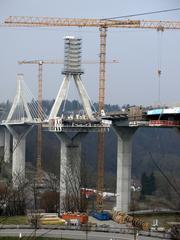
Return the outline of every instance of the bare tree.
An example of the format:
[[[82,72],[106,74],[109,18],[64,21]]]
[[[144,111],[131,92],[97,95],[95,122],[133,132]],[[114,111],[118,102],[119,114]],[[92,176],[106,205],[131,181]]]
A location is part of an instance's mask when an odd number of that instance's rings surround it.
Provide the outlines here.
[[[24,215],[26,211],[26,200],[25,202],[26,196],[26,192],[27,182],[24,180],[22,178],[19,173],[18,175],[17,173],[16,178],[19,183],[17,187],[14,187],[12,181],[7,181],[3,183],[1,183],[0,192],[0,205],[1,213],[8,216],[13,215]]]
[[[66,174],[67,175],[63,176],[64,180],[65,180],[66,192],[63,203],[63,206],[66,211],[70,211],[74,212],[75,211],[79,211],[80,207],[80,189],[81,181],[78,167],[76,166],[72,166],[72,165],[70,162],[67,167]]]
[[[74,212],[76,211],[83,212],[87,210],[87,203],[86,198],[82,191],[81,190],[81,186],[86,187],[86,178],[87,176],[85,166],[78,162],[74,158],[74,156],[70,155],[72,156],[68,159],[71,159],[66,166],[66,170],[64,171],[64,175],[62,176],[61,177],[65,183],[65,194],[63,198],[63,207],[65,211],[70,211]]]
[[[50,212],[58,212],[59,208],[59,177],[52,173],[48,172],[47,172],[45,173],[44,174],[44,191],[41,193],[40,198],[40,204],[41,208],[45,209],[45,211]]]

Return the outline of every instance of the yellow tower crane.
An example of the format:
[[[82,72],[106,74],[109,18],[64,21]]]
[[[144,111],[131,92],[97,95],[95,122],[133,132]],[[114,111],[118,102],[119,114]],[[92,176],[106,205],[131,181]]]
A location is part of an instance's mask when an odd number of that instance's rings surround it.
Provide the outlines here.
[[[99,111],[104,110],[105,86],[105,77],[106,55],[106,44],[107,32],[108,28],[118,28],[149,29],[164,30],[168,29],[175,30],[180,30],[180,21],[169,21],[147,20],[127,20],[93,19],[71,18],[42,17],[15,16],[11,16],[4,20],[4,26],[15,27],[53,27],[57,28],[62,27],[95,27],[99,28],[100,36],[100,57],[99,61],[100,65],[99,72]],[[98,185],[97,193],[98,191],[97,198],[97,206],[100,211],[102,208],[103,201],[103,197],[104,173],[103,175],[104,169],[104,133],[99,133],[98,148],[98,166],[97,187]]]

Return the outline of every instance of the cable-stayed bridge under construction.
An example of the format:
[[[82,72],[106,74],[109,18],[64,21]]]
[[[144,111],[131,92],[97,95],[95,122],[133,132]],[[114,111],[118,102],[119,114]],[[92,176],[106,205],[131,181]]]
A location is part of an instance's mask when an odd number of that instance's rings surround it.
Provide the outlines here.
[[[12,172],[13,185],[16,187],[25,179],[25,168],[26,136],[35,125],[42,125],[43,128],[55,133],[61,142],[60,184],[61,197],[60,202],[61,209],[63,212],[63,204],[61,204],[66,195],[67,186],[64,181],[63,177],[69,170],[71,172],[75,186],[80,189],[79,183],[77,179],[77,174],[80,174],[81,154],[81,142],[88,132],[104,132],[111,127],[113,127],[118,137],[117,170],[117,190],[116,209],[125,212],[129,211],[130,195],[131,169],[132,155],[132,139],[134,134],[139,127],[171,127],[180,128],[180,107],[173,107],[161,106],[154,108],[133,107],[122,110],[118,112],[106,113],[103,108],[99,113],[95,111],[80,76],[84,73],[81,69],[80,53],[81,47],[81,39],[76,39],[68,36],[65,40],[65,47],[66,51],[64,68],[62,72],[64,76],[63,80],[56,98],[49,115],[46,114],[38,100],[35,99],[25,83],[23,74],[17,74],[17,89],[15,97],[8,115],[1,119],[1,128],[5,129],[4,133],[0,128],[0,142],[4,147],[4,161],[8,162],[10,158],[10,133],[13,137]],[[79,114],[67,114],[64,107],[68,92],[70,81],[74,81],[76,87],[83,106],[83,111]],[[74,156],[75,162],[72,164],[70,156]],[[69,137],[68,132],[74,132],[73,137]]]

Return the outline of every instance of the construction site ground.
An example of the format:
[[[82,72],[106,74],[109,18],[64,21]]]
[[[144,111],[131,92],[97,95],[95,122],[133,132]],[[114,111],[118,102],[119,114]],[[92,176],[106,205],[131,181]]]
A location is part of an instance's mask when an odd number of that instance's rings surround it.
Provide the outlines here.
[[[101,226],[115,228],[123,228],[127,226],[124,224],[119,224],[115,222],[112,220],[101,221],[94,218],[95,217],[90,216],[89,219],[89,223],[96,224],[98,225],[96,226]]]

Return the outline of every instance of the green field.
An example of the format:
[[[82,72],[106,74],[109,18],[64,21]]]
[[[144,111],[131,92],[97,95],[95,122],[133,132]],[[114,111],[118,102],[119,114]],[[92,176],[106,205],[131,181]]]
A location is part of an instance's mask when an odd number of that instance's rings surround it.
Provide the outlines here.
[[[67,240],[69,239],[61,238],[55,238],[41,237],[37,237],[34,239],[39,240],[52,240],[59,239],[63,240]],[[16,237],[0,237],[0,240],[17,240],[20,238]],[[26,240],[28,238],[21,238],[22,240]],[[35,238],[30,238],[33,239]],[[29,237],[28,239],[30,239]]]
[[[152,213],[154,214],[139,215],[135,215],[135,217],[139,218],[145,222],[147,222],[151,224],[152,224],[152,223],[154,219],[158,219],[159,223],[159,226],[167,228],[169,228],[168,222],[180,222],[180,214],[171,213],[167,214],[163,213]]]
[[[1,226],[3,224],[7,225],[5,224],[9,225],[10,224],[21,225],[28,224],[28,221],[27,216],[9,216],[11,217],[4,216],[0,216],[0,222]]]
[[[171,214],[159,213],[153,213],[153,214],[135,215],[135,217],[140,219],[144,221],[145,222],[149,222],[147,223],[152,224],[154,218],[159,220],[159,226],[163,226],[167,228],[169,228],[167,222],[180,222],[180,214],[176,214],[172,213]],[[8,225],[12,224],[17,225],[24,225],[29,224],[27,216],[12,216],[8,217],[4,216],[0,216],[0,225]]]

